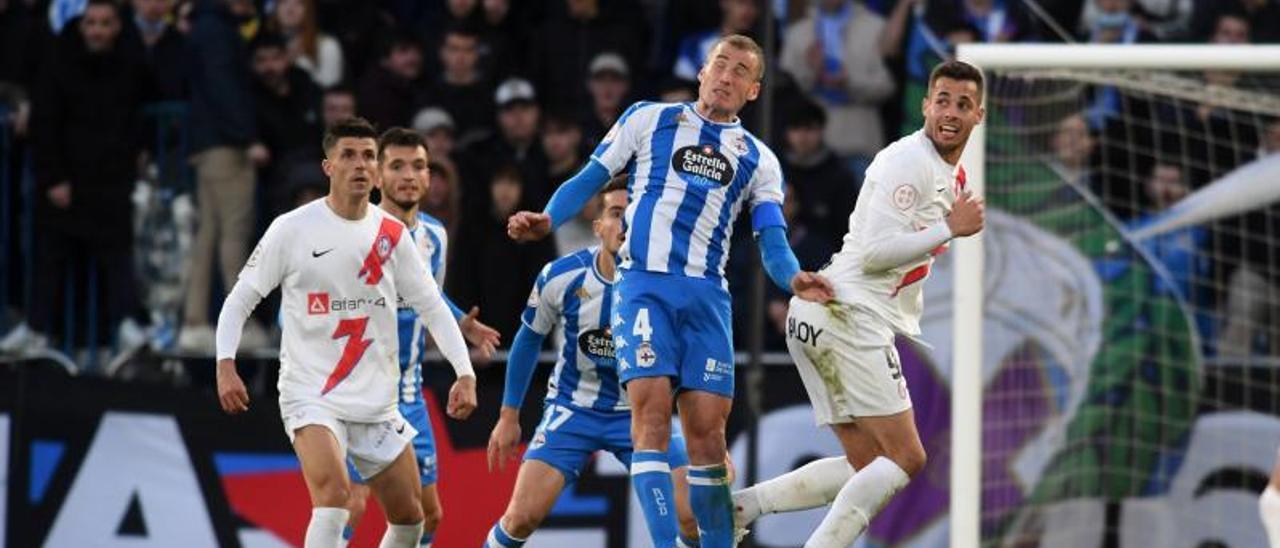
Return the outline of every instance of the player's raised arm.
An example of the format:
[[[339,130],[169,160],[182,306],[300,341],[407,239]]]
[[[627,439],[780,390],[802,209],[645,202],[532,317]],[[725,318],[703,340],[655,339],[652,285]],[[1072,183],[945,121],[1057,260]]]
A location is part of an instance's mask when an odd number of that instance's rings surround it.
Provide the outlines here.
[[[458,378],[450,391],[447,413],[455,419],[464,419],[470,416],[477,404],[475,389],[475,376],[464,338],[451,310],[442,297],[437,284],[428,274],[424,261],[409,245],[396,245],[393,252],[397,291],[408,305],[418,313],[443,356],[453,367]]]
[[[761,260],[766,272],[775,285],[787,292],[806,300],[824,303],[834,298],[833,285],[824,277],[815,273],[801,271],[799,263],[787,239],[787,227],[781,204],[784,198],[781,169],[776,157],[768,151],[762,155],[759,172],[754,176],[751,184],[752,212],[752,227],[761,255]]]
[[[541,213],[525,211],[518,212],[508,219],[508,236],[517,241],[536,241],[545,237],[580,211],[603,186],[608,183],[612,175],[622,170],[635,154],[639,135],[648,115],[643,109],[650,103],[638,101],[625,111],[597,147],[588,161],[575,175],[561,185],[553,195]]]
[[[233,414],[247,411],[249,402],[247,391],[236,370],[235,357],[245,323],[258,303],[268,294],[278,286],[285,272],[287,251],[280,244],[282,228],[278,219],[268,229],[253,251],[242,270],[238,280],[224,301],[216,325],[216,375],[219,400],[223,411]]]

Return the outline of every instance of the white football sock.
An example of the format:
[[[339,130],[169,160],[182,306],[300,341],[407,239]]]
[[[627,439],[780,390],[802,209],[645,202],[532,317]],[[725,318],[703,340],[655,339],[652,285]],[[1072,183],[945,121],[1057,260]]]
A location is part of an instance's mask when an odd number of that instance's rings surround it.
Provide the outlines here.
[[[404,525],[398,525],[389,523],[379,545],[379,548],[414,548],[418,546],[418,542],[422,535],[424,523],[420,521],[414,524]]]
[[[1280,548],[1280,492],[1275,487],[1268,485],[1259,498],[1259,511],[1271,548]]]
[[[306,531],[304,543],[305,548],[333,548],[339,546],[342,541],[342,531],[349,517],[349,511],[344,508],[328,507],[315,507]]]
[[[797,511],[824,506],[831,503],[855,471],[845,457],[831,457],[813,461],[795,470],[732,494],[735,507],[735,526],[744,527],[763,515],[772,513]]]
[[[854,474],[840,490],[831,508],[819,526],[805,544],[805,548],[846,548],[868,527],[870,519],[878,513],[888,500],[908,483],[910,477],[895,463],[886,457],[877,457],[872,463]]]

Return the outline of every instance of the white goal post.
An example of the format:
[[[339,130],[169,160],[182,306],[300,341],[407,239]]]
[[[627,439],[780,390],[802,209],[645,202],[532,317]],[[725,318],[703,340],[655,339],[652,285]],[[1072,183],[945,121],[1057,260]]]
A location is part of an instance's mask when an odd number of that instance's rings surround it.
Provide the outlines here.
[[[950,547],[971,548],[981,544],[982,444],[983,375],[984,267],[983,237],[956,240],[952,247],[955,271],[952,299],[952,360],[950,464]],[[957,58],[987,71],[1006,69],[1058,69],[1106,71],[1145,70],[1219,70],[1280,72],[1280,46],[1136,45],[966,44],[959,46]],[[981,124],[974,128],[962,158],[971,187],[976,194],[986,195],[986,127]]]

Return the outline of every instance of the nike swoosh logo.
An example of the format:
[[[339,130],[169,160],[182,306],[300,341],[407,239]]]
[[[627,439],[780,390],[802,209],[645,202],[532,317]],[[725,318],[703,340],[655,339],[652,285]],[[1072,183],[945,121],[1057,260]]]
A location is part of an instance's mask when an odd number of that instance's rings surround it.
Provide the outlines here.
[[[947,187],[939,187],[935,190],[940,193],[946,191],[947,189]]]
[[[402,434],[405,428],[405,427],[404,423],[401,423],[396,429],[396,433],[398,434]]]
[[[317,258],[326,254],[333,250],[335,248],[329,248],[329,249],[322,251],[317,251],[313,250],[312,253],[313,258]]]

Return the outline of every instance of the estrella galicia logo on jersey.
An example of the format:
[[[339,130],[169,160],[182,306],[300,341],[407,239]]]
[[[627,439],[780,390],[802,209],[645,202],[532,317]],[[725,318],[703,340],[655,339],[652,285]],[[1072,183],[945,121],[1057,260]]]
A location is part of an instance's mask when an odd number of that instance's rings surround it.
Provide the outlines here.
[[[598,363],[605,364],[612,363],[615,358],[615,352],[613,340],[610,330],[606,329],[597,329],[583,332],[578,339],[578,343],[580,351],[588,356],[594,361]]]
[[[678,149],[672,157],[672,168],[684,178],[688,183],[706,188],[713,188],[718,185],[722,187],[730,184],[735,176],[732,166],[727,158],[717,150],[716,146],[711,144],[702,144],[694,146],[688,146]]]
[[[307,297],[308,315],[323,315],[328,313],[330,305],[329,295],[325,292],[319,292],[315,293],[308,293]]]

